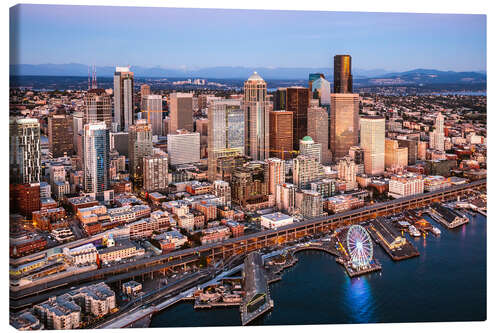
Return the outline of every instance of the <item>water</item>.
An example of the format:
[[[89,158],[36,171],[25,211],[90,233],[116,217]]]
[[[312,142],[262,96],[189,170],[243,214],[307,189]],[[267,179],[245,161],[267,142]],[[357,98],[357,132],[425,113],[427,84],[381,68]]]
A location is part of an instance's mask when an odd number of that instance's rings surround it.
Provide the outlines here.
[[[283,279],[270,287],[271,295],[275,305],[273,310],[255,321],[253,325],[317,324],[395,322],[460,321],[477,321],[486,319],[486,218],[478,214],[469,223],[454,230],[449,230],[427,218],[442,231],[441,237],[430,235],[425,238],[410,239],[417,247],[421,255],[416,258],[394,263],[377,244],[374,248],[374,255],[382,265],[382,271],[352,279],[351,280],[331,255],[315,251],[298,252],[299,263],[284,272]],[[177,305],[158,314],[152,320],[150,327],[241,325],[239,313],[237,308],[194,311],[192,303],[186,302]]]

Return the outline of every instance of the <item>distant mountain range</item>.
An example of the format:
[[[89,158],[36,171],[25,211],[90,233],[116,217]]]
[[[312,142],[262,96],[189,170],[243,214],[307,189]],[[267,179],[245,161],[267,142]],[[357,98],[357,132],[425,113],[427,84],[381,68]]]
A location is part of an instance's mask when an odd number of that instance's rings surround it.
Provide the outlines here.
[[[246,67],[233,67],[225,66],[183,70],[179,69],[169,69],[158,67],[148,67],[134,66],[130,68],[137,77],[171,77],[175,78],[192,77],[219,79],[247,79],[255,70],[265,79],[307,79],[309,73],[321,72],[326,74],[328,80],[332,81],[332,68],[309,68],[305,67],[291,68],[275,67],[277,68],[265,67],[252,68]],[[466,72],[444,71],[429,69],[419,69],[403,72],[390,72],[382,69],[366,70],[358,69],[353,72],[355,84],[364,85],[422,84],[443,83],[463,84],[486,83],[486,72]],[[71,63],[69,64],[42,64],[36,65],[22,64],[10,65],[10,74],[28,76],[88,76],[88,66],[83,64]],[[101,66],[96,68],[98,77],[111,77],[116,69],[111,66]]]

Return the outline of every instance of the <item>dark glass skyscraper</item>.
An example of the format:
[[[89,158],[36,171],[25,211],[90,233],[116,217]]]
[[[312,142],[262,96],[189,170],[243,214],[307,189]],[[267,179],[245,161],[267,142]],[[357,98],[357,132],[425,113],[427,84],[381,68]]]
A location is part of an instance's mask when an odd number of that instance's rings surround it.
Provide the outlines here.
[[[351,55],[334,55],[334,93],[353,93],[352,84],[351,61]]]

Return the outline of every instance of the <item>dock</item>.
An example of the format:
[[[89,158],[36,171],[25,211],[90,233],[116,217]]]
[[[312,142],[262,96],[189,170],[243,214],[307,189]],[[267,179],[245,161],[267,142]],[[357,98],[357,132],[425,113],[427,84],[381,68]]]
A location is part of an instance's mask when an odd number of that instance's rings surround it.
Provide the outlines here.
[[[397,235],[395,230],[383,219],[378,219],[369,224],[367,228],[370,235],[384,250],[391,258],[392,260],[397,261],[403,260],[419,256],[420,254],[414,245],[404,236]]]

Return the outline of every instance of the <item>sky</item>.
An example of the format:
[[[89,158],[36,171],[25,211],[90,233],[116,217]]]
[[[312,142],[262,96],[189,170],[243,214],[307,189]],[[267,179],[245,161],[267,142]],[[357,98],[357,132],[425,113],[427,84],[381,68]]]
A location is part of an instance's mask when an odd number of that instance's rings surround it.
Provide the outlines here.
[[[486,71],[486,15],[339,12],[201,9],[48,5],[19,5],[11,8],[10,19],[11,44],[10,50],[11,64],[56,64],[77,63],[104,66],[130,65],[134,66],[193,69],[220,66],[265,67],[331,67],[334,54],[351,54],[354,68],[366,70],[379,69],[398,71],[420,68],[461,71]]]

